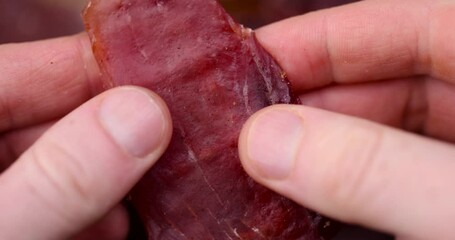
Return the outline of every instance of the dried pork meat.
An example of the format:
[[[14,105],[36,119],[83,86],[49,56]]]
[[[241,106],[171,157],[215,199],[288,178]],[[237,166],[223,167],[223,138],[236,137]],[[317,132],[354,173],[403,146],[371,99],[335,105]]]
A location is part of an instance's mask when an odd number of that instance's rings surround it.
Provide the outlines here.
[[[269,54],[259,46],[252,31],[236,24],[216,0],[92,0],[86,10],[85,19],[97,60],[102,70],[107,88],[122,85],[137,85],[149,88],[159,94],[169,106],[174,122],[174,133],[169,149],[159,161],[144,177],[130,194],[130,200],[144,224],[149,239],[322,239],[320,231],[327,223],[321,217],[257,184],[242,169],[238,156],[237,141],[242,124],[256,111],[272,104],[293,102],[285,75]]]

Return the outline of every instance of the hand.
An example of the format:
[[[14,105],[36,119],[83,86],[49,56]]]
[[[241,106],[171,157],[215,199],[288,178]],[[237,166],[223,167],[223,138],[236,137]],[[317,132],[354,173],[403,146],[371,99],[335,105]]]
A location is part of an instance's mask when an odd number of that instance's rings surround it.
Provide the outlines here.
[[[363,225],[395,234],[400,239],[455,239],[455,193],[453,185],[455,180],[455,135],[455,33],[453,26],[455,19],[455,1],[415,0],[396,1],[388,0],[366,1],[296,17],[257,30],[258,39],[283,67],[305,106],[274,106],[261,111],[253,116],[244,127],[240,140],[240,152],[242,161],[249,174],[262,184],[304,205],[341,221]]]
[[[128,217],[125,210],[119,203],[131,188],[159,157],[166,148],[171,136],[171,124],[169,112],[158,96],[146,90],[133,87],[124,87],[108,91],[91,99],[93,93],[102,88],[98,69],[91,52],[90,44],[86,35],[70,37],[33,43],[0,45],[0,167],[15,161],[0,177],[0,239],[67,239],[71,237],[78,239],[124,239],[128,230]]]

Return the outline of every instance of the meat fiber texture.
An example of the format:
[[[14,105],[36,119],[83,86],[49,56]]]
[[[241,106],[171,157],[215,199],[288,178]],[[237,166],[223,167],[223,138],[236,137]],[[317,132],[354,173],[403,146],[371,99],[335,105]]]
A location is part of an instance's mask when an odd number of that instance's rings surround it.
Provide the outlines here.
[[[169,106],[173,118],[174,132],[170,146],[164,155],[131,192],[129,199],[142,220],[149,239],[323,239],[319,232],[327,223],[324,219],[289,200],[255,183],[244,171],[239,160],[237,142],[242,125],[253,113],[271,104],[292,103],[293,99],[284,73],[273,59],[257,42],[252,31],[236,24],[216,0],[92,0],[86,10],[85,15],[86,26],[91,38],[95,55],[103,73],[106,88],[123,85],[136,85],[148,88],[159,94]]]

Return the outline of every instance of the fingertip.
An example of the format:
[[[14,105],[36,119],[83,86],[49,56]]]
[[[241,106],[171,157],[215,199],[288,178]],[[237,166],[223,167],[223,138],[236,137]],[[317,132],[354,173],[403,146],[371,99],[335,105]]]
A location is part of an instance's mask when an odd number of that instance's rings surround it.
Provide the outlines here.
[[[303,118],[289,106],[273,106],[260,111],[253,116],[247,123],[243,129],[240,138],[240,147],[239,149],[242,161],[246,168],[257,177],[266,180],[276,181],[286,179],[292,172],[299,149],[299,145],[304,131],[303,122]]]
[[[101,124],[112,138],[127,154],[137,158],[151,158],[155,161],[162,154],[169,143],[171,137],[172,127],[169,110],[163,100],[156,94],[148,90],[136,87],[122,87],[114,89],[103,98],[100,104],[99,115]]]

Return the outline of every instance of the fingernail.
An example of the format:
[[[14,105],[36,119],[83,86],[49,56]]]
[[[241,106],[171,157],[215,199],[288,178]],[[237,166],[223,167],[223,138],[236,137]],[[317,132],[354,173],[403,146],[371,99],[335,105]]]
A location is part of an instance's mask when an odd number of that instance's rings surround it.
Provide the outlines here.
[[[265,178],[279,180],[287,178],[290,174],[293,168],[301,139],[303,135],[303,119],[291,111],[281,110],[271,110],[262,113],[254,119],[250,126],[247,137],[247,152],[250,162],[258,173]]]
[[[149,94],[138,89],[132,88],[117,89],[116,93],[108,95],[101,104],[100,109],[100,122],[118,145],[127,153],[135,157],[142,158],[154,152],[161,144],[163,138],[165,127],[165,120],[163,112],[159,106]]]

